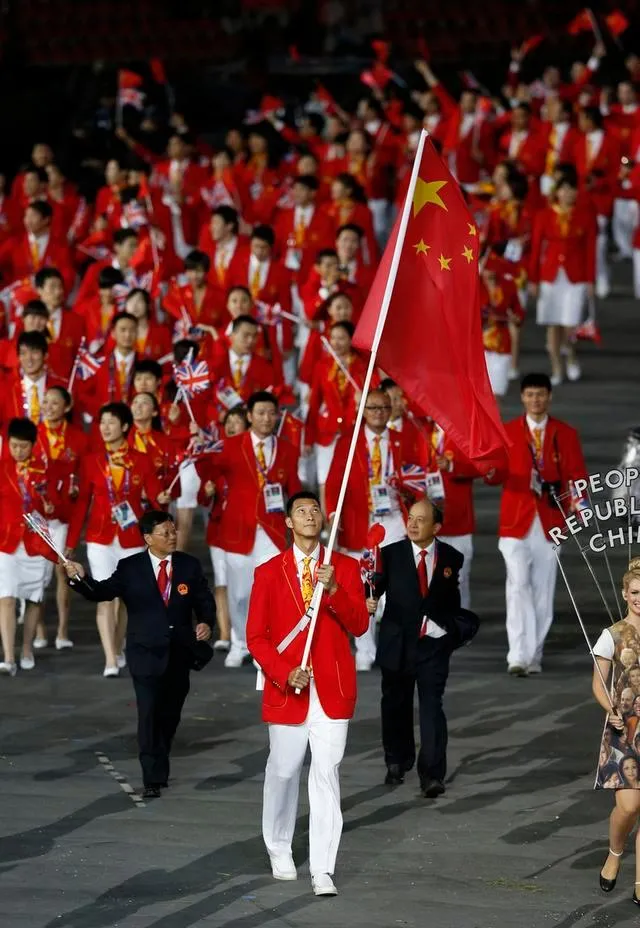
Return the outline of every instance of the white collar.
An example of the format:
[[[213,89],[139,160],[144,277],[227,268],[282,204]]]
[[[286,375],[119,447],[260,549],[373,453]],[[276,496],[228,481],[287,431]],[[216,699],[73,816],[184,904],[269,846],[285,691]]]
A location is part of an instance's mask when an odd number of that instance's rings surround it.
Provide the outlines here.
[[[239,361],[244,365],[249,363],[252,355],[244,355],[240,356],[231,348],[229,348],[229,355],[232,367],[236,366]]]
[[[251,429],[249,430],[254,450],[256,449],[258,444],[262,442],[263,446],[270,447],[274,439],[273,433],[265,438],[258,437]]]
[[[154,569],[159,570],[159,566],[162,560],[168,561],[168,567],[171,567],[172,563],[172,555],[170,554],[163,558],[159,558],[152,553],[150,549],[147,549],[152,565]]]
[[[308,555],[301,551],[294,542],[293,548],[293,552],[297,566],[309,556],[312,560],[317,561],[319,560],[320,550],[320,543],[318,543],[312,553]]]
[[[135,352],[132,352],[127,356],[122,355],[119,349],[115,348],[113,352],[114,356],[116,360],[119,364],[123,362],[125,363],[127,367],[131,366],[135,359]]]
[[[531,432],[537,429],[545,430],[548,421],[548,415],[545,415],[544,419],[540,422],[536,422],[531,418],[527,414],[526,419],[527,425]]]
[[[430,544],[426,547],[427,557],[432,556],[435,550],[436,539],[434,538]],[[417,559],[422,549],[412,541],[411,543],[414,557],[414,559]]]
[[[370,429],[368,425],[365,425],[365,436],[368,443],[372,443],[377,436],[381,441],[388,440],[389,436],[388,428],[385,427],[384,432],[378,436],[374,431]]]
[[[46,373],[43,371],[36,381],[29,376],[23,373],[22,378],[23,386],[28,387],[36,386],[40,390],[40,385],[44,383],[46,379]]]

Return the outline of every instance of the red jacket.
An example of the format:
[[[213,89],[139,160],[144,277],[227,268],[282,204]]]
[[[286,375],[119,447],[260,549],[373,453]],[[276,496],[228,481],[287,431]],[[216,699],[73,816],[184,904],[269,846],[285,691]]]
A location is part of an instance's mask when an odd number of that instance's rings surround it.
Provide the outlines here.
[[[136,524],[123,530],[112,516],[112,505],[127,501],[139,519],[144,511],[142,492],[152,509],[162,508],[157,501],[157,496],[163,489],[154,471],[153,464],[148,456],[127,448],[128,464],[124,478],[119,488],[113,487],[113,500],[110,495],[110,485],[107,452],[103,449],[86,456],[82,462],[80,472],[80,492],[72,512],[68,536],[68,546],[73,549],[77,547],[86,517],[87,521],[85,541],[108,545],[117,539],[124,549],[143,546],[143,539]]]
[[[209,325],[221,330],[226,326],[230,318],[225,305],[221,305],[221,295],[219,287],[207,284],[197,306],[193,289],[189,284],[179,283],[180,277],[169,282],[169,289],[167,294],[163,299],[163,307],[176,320],[184,320],[184,312],[188,315],[191,325],[196,326],[200,323],[204,325]]]
[[[295,209],[291,208],[279,212],[275,225],[276,243],[277,254],[286,268],[290,269],[295,280],[300,284],[304,283],[316,260],[318,252],[323,249],[333,248],[335,244],[335,232],[334,225],[326,212],[315,205],[309,225],[297,235],[294,227]],[[300,268],[296,269],[296,253],[300,260]]]
[[[583,189],[589,194],[598,215],[610,216],[612,212],[614,195],[620,166],[620,147],[617,139],[605,133],[600,148],[594,159],[590,157],[588,151],[588,141],[586,135],[580,134],[575,151],[575,160],[578,177]]]
[[[247,647],[264,672],[265,678],[262,706],[262,717],[265,722],[281,724],[301,724],[306,719],[309,708],[309,688],[304,688],[298,696],[287,682],[289,672],[301,664],[308,630],[299,633],[281,655],[276,647],[293,629],[305,611],[293,550],[289,549],[256,569],[249,607],[247,626]],[[322,708],[328,717],[335,719],[350,719],[354,714],[357,692],[355,665],[350,643],[350,635],[358,637],[367,630],[369,622],[358,563],[353,559],[335,552],[332,557],[338,588],[332,596],[323,595],[310,653],[314,681]]]
[[[524,538],[529,531],[537,512],[546,533],[550,528],[564,526],[563,514],[546,493],[539,497],[531,489],[533,462],[533,443],[525,416],[521,416],[505,424],[505,431],[511,443],[508,449],[508,467],[506,473],[499,473],[486,482],[503,484],[499,524],[499,537]],[[587,472],[577,431],[562,421],[549,417],[544,431],[543,460],[538,470],[543,481],[560,482],[559,497],[569,492],[568,482],[584,478]]]
[[[343,391],[339,389],[340,371],[332,357],[324,355],[315,366],[305,427],[305,445],[318,444],[324,446],[330,445],[333,440],[346,431],[350,431],[354,427],[357,410],[354,387],[346,378]],[[351,357],[347,366],[350,374],[361,389],[366,375],[367,364],[355,352]]]
[[[204,484],[209,480],[215,481],[220,475],[226,479],[228,504],[222,514],[217,535],[217,545],[225,550],[233,553],[248,554],[252,551],[255,541],[256,528],[259,524],[278,548],[283,551],[286,543],[285,513],[267,513],[250,431],[225,439],[221,453],[206,455],[196,466],[202,481],[200,500],[204,506],[209,502],[204,495]],[[281,484],[285,499],[302,488],[297,475],[298,455],[295,448],[284,439],[277,439],[275,454],[267,474],[267,482]]]
[[[137,357],[135,356],[128,370],[128,376],[125,384],[121,385],[115,354],[112,350],[106,356],[97,373],[88,379],[77,384],[78,404],[80,409],[95,418],[102,405],[112,402],[124,402],[129,404],[133,395],[133,374]]]
[[[134,424],[127,434],[127,440],[130,447],[140,453],[148,455],[152,463],[155,474],[163,487],[168,487],[177,472],[178,463],[174,443],[161,431],[152,430],[143,436]]]
[[[43,505],[45,500],[53,504],[55,508],[54,512],[45,518],[50,519],[58,517],[58,509],[61,501],[58,489],[60,474],[55,464],[48,464],[44,460],[34,457],[28,462],[28,472],[23,478],[25,492],[24,497],[20,483],[16,463],[11,457],[0,460],[0,550],[4,553],[14,553],[22,541],[29,556],[40,555],[55,563],[58,559],[49,547],[38,535],[26,527],[23,516],[27,512],[36,511],[45,516]]]
[[[439,470],[442,477],[445,495],[444,500],[444,522],[441,532],[442,536],[457,536],[471,534],[475,531],[475,517],[473,491],[473,480],[481,475],[471,463],[444,434],[439,436],[433,425],[431,431],[432,439],[429,449],[429,456],[427,462],[427,472],[432,473]],[[452,471],[440,470],[437,461],[437,457],[445,457],[452,465]]]
[[[548,206],[537,215],[534,225],[529,272],[529,280],[534,283],[554,281],[560,269],[563,268],[569,280],[574,283],[593,283],[595,276],[596,238],[597,230],[595,214],[586,206],[577,205],[564,216],[557,206]]]
[[[65,292],[69,293],[73,288],[76,276],[70,251],[66,243],[49,235],[48,244],[43,254],[39,256],[38,265],[34,264],[27,234],[23,232],[8,239],[0,248],[0,272],[2,276],[2,285],[5,286],[18,280],[29,278],[39,270],[45,267],[53,267],[58,269],[64,278]]]
[[[86,326],[84,317],[74,311],[62,309],[61,324],[58,337],[54,339],[50,338],[48,344],[48,365],[60,378],[69,379],[76,355],[82,339],[86,334]],[[23,329],[22,319],[18,319],[14,335],[15,341]],[[12,368],[17,367],[17,354],[16,363]]]
[[[17,368],[15,373],[7,376],[2,384],[3,389],[0,401],[0,420],[5,429],[12,418],[29,418],[29,401],[23,390],[22,381]],[[44,393],[51,386],[62,386],[66,388],[67,381],[63,380],[47,370],[45,374],[45,382]]]
[[[279,379],[271,364],[256,353],[252,355],[242,382],[240,386],[235,385],[230,365],[229,352],[225,339],[217,343],[210,361],[211,377],[211,382],[214,386],[214,398],[210,407],[209,420],[214,421],[223,417],[226,409],[219,401],[215,392],[229,387],[233,388],[245,403],[254,392],[279,386]]]
[[[340,227],[346,224],[353,224],[358,226],[363,232],[362,254],[363,262],[368,265],[375,265],[378,260],[378,248],[373,227],[372,213],[366,203],[355,202],[350,200],[342,201],[334,200],[324,208],[327,215],[333,224],[334,232],[334,239]]]
[[[48,461],[54,462],[59,478],[60,503],[55,517],[64,522],[69,522],[79,487],[79,473],[81,461],[89,450],[89,438],[80,428],[65,422],[55,431],[48,429],[44,420],[38,426],[38,439],[36,447]]]

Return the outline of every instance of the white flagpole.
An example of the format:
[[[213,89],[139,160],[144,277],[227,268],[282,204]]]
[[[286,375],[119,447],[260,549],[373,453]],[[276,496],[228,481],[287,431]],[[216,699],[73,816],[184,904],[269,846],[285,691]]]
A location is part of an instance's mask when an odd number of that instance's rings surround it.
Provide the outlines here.
[[[392,296],[405,237],[413,202],[413,198],[424,148],[428,133],[423,129],[418,143],[409,186],[401,216],[397,239],[372,344],[369,364],[362,389],[362,393],[355,424],[328,544],[324,553],[324,565],[329,563],[335,545],[349,477],[355,454],[357,442],[363,419],[365,405],[376,365],[376,359]],[[324,587],[318,582],[309,608],[310,622],[301,666],[304,671],[308,664],[312,642]]]
[[[322,343],[349,382],[357,392],[360,388],[342,361],[333,349],[327,338],[323,335],[320,336]]]

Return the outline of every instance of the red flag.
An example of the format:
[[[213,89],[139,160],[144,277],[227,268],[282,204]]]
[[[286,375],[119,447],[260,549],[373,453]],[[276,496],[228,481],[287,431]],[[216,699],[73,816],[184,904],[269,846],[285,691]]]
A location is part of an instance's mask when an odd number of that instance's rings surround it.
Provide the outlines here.
[[[394,76],[393,72],[378,60],[370,70],[366,70],[361,73],[360,79],[365,85],[374,90],[383,90]]]
[[[373,49],[377,61],[383,64],[387,64],[390,53],[390,46],[389,42],[382,40],[376,40],[371,43],[372,51]]]
[[[158,58],[153,58],[150,62],[150,69],[153,79],[159,84],[163,85],[167,83],[166,72],[162,60]]]
[[[615,11],[605,17],[605,22],[612,36],[617,37],[627,30],[629,26],[629,21],[621,11]]]
[[[120,90],[129,89],[134,89],[140,87],[143,83],[143,78],[138,74],[129,70],[123,70],[118,70],[118,84]]]
[[[544,35],[540,34],[532,36],[524,41],[521,46],[520,50],[523,57],[525,56],[539,45],[544,39]]]
[[[567,26],[567,32],[572,35],[577,35],[582,32],[588,31],[592,31],[593,27],[593,23],[587,8],[578,14]]]
[[[426,41],[423,36],[419,36],[417,40],[417,50],[420,57],[423,61],[429,62],[431,55],[429,47]]]
[[[430,416],[449,434],[455,444],[484,473],[505,463],[507,440],[488,377],[482,341],[478,266],[479,235],[457,184],[424,132],[418,151],[419,162],[415,183],[410,185],[411,205],[405,235],[400,239],[404,210],[397,220],[379,266],[354,337],[354,345],[370,351],[390,279],[392,288],[387,317],[377,355],[377,364],[402,387],[408,398],[425,414]],[[397,244],[400,249],[395,281],[391,272]]]

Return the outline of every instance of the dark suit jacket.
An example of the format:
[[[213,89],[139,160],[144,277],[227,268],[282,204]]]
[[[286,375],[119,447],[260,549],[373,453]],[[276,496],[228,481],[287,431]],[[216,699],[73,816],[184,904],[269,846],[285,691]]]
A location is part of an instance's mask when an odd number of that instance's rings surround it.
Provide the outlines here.
[[[86,575],[82,580],[71,581],[70,585],[90,601],[97,602],[121,599],[128,610],[128,623],[126,645],[127,660],[132,676],[158,676],[166,670],[171,646],[188,662],[189,666],[198,669],[210,658],[211,648],[207,643],[196,640],[192,617],[193,612],[199,622],[214,626],[216,614],[215,602],[203,573],[200,562],[193,556],[177,551],[172,554],[172,583],[168,605],[165,606],[157,584],[149,554],[146,551],[120,560],[116,570],[110,578],[99,582]]]
[[[436,540],[437,559],[427,595],[424,599],[420,593],[418,576],[411,541],[405,539],[380,548],[381,572],[375,585],[375,595],[379,597],[386,592],[386,604],[380,625],[377,660],[379,666],[394,671],[412,671],[431,641],[437,640],[447,644],[452,650],[461,643],[456,620],[464,611],[460,607],[459,575],[464,556],[448,544]],[[425,615],[448,632],[443,639],[419,639],[419,632]]]

